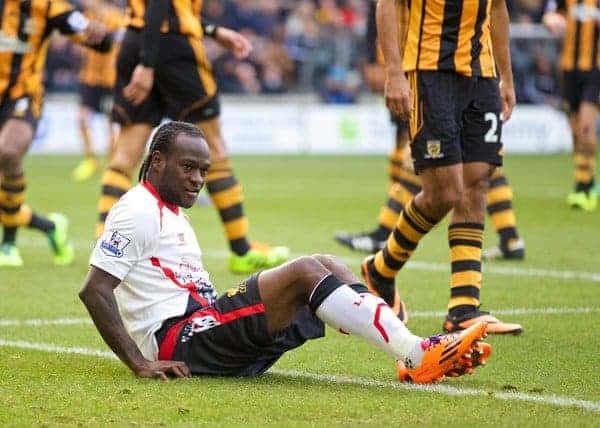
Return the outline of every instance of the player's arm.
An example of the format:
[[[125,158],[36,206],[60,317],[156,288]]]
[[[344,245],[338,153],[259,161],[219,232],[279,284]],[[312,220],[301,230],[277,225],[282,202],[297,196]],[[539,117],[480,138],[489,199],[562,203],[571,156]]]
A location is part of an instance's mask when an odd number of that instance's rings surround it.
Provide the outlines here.
[[[79,295],[87,309],[93,321],[104,340],[117,356],[139,377],[167,380],[167,374],[171,374],[181,378],[190,376],[190,372],[185,363],[174,361],[148,361],[144,357],[135,343],[128,334],[121,319],[113,292],[121,281],[108,273],[96,267],[92,266]]]
[[[556,36],[561,37],[563,36],[566,30],[566,7],[565,0],[548,0],[545,5],[544,10],[544,14],[542,18],[542,22],[549,31]]]
[[[502,105],[501,119],[505,122],[509,120],[516,102],[510,54],[510,23],[508,11],[505,0],[492,0],[491,17],[490,16],[491,28],[491,34],[494,59],[496,63],[500,79],[500,93]]]
[[[215,24],[202,17],[200,21],[205,36],[213,38],[220,45],[225,49],[231,52],[238,60],[246,59],[253,49],[250,40],[241,34],[235,31]]]
[[[56,0],[51,2],[48,12],[48,29],[51,31],[55,29],[64,35],[70,36],[75,42],[101,52],[108,52],[112,46],[113,41],[111,35],[103,24],[89,19],[79,11],[74,9],[70,3],[62,0]]]
[[[169,0],[148,0],[147,3],[145,17],[145,24],[141,34],[142,43],[140,55],[140,63],[135,68],[130,81],[123,91],[125,98],[134,105],[139,105],[147,98],[154,84],[154,69],[158,61],[161,32],[161,26],[168,13]]]
[[[399,42],[399,24],[396,9],[405,0],[379,0],[376,15],[378,39],[381,48],[385,63],[384,67],[386,80],[385,82],[384,93],[387,107],[395,114],[405,119],[409,116],[411,108],[411,90],[402,65],[402,54]]]

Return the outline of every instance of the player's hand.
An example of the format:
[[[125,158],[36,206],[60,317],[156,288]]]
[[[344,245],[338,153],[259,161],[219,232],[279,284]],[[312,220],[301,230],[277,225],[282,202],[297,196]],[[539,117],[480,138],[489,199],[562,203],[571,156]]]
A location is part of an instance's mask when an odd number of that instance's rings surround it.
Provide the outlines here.
[[[510,118],[513,110],[516,104],[516,99],[514,87],[512,82],[501,81],[499,85],[500,94],[502,106],[501,119],[503,122],[507,122]]]
[[[84,43],[89,46],[96,46],[100,44],[107,34],[107,29],[104,24],[92,20],[91,19],[83,32]]]
[[[191,377],[191,373],[187,365],[181,361],[162,361],[148,361],[134,370],[136,376],[143,378],[151,378],[163,380],[168,380],[168,376],[174,376],[178,378],[186,378]]]
[[[231,52],[238,60],[246,59],[252,50],[251,42],[245,37],[239,33],[230,29],[222,27],[218,27],[215,36],[215,40],[224,48]]]
[[[391,112],[404,120],[408,120],[410,116],[412,109],[411,101],[412,97],[410,86],[404,72],[391,73],[387,72],[386,77],[384,91],[386,105]]]
[[[123,93],[126,99],[134,105],[139,105],[147,98],[153,86],[154,80],[154,69],[140,64],[138,64],[134,70],[132,77],[128,85],[123,89]]]
[[[565,34],[566,30],[566,20],[564,16],[558,13],[554,12],[549,12],[543,15],[542,21],[544,25],[552,34],[556,36],[561,37]]]

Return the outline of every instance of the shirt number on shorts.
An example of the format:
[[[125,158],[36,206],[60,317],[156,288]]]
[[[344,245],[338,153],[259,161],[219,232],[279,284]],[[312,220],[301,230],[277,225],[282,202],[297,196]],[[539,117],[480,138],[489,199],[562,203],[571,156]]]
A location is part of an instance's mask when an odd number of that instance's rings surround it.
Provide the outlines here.
[[[486,112],[483,119],[487,122],[491,122],[489,128],[484,137],[484,141],[487,143],[498,143],[499,137],[497,133],[498,129],[498,117],[495,113],[491,112]]]

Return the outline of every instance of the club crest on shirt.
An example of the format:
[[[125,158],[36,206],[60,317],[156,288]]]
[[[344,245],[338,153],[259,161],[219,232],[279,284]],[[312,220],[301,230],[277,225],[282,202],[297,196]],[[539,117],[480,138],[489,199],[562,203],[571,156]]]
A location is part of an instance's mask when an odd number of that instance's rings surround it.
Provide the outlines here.
[[[113,231],[100,243],[100,248],[105,255],[112,257],[122,257],[124,253],[124,249],[128,246],[131,241],[126,237],[121,234],[117,231]]]

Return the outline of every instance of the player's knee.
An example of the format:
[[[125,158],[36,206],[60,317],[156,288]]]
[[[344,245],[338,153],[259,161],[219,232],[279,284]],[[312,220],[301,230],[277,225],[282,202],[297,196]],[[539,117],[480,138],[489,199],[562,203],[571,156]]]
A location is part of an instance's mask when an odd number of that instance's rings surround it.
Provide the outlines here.
[[[306,301],[314,288],[318,281],[331,272],[321,263],[317,257],[313,256],[302,256],[290,262],[291,266],[289,267],[293,270],[295,279],[293,282],[295,291],[299,297]]]
[[[23,153],[18,144],[0,144],[0,166],[4,172],[8,172],[11,170],[19,167],[22,159]]]
[[[460,186],[450,186],[446,187],[437,187],[431,192],[424,193],[422,201],[424,206],[422,208],[429,213],[435,213],[437,218],[441,218],[456,205],[460,202],[463,196],[464,189]]]

